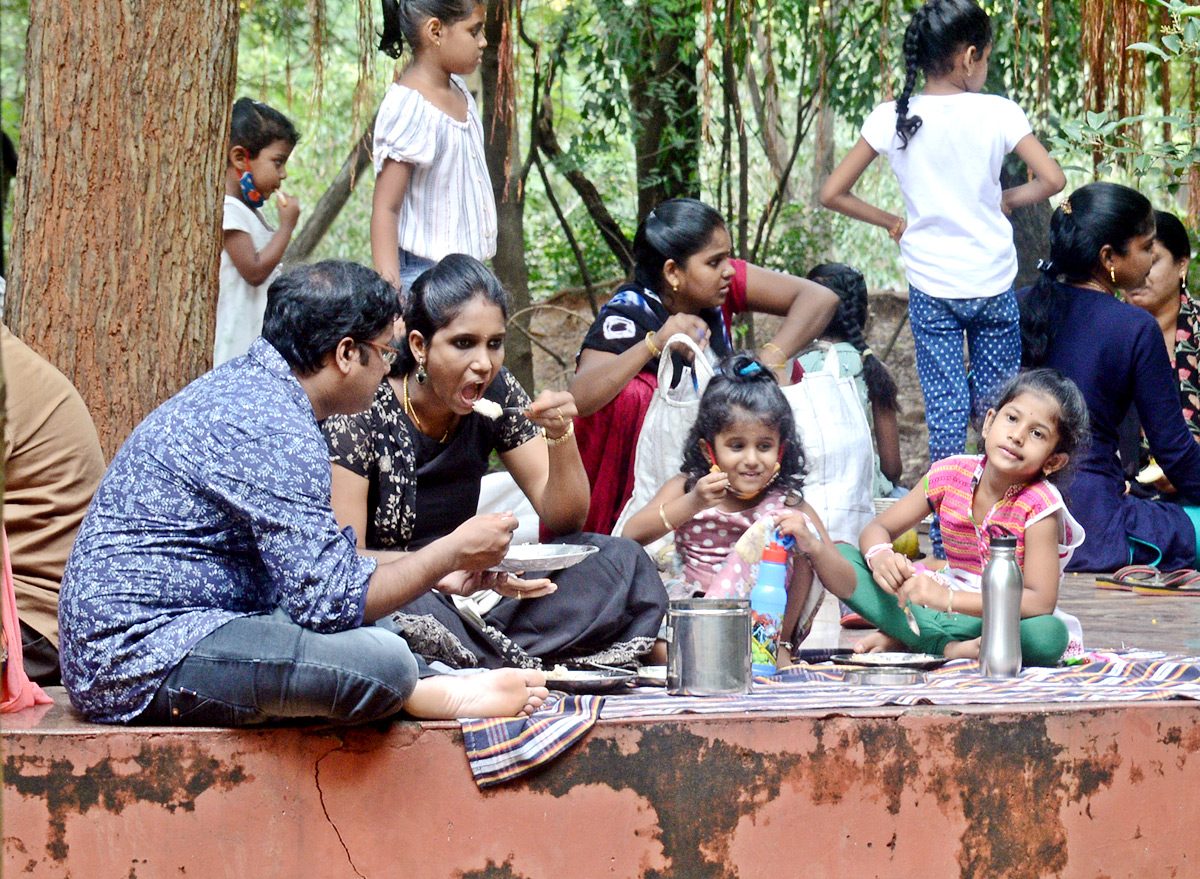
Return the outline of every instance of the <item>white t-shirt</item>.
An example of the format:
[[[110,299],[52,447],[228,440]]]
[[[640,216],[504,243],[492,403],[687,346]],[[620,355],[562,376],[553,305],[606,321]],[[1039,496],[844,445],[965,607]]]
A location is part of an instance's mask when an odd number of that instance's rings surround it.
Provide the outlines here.
[[[261,334],[269,284],[280,274],[278,266],[263,284],[256,287],[249,284],[234,265],[227,251],[223,247],[219,272],[220,286],[217,307],[213,360],[215,366],[246,353],[252,342]],[[223,229],[247,232],[251,237],[255,250],[260,252],[269,242],[276,231],[269,227],[259,213],[234,196],[225,195]]]
[[[414,164],[399,215],[398,247],[414,255],[436,261],[451,253],[464,253],[481,260],[492,258],[496,249],[496,206],[484,154],[483,126],[474,100],[461,77],[451,75],[451,82],[463,93],[468,105],[467,121],[459,122],[432,104],[417,91],[395,83],[390,85],[378,111],[374,131],[373,159],[377,175],[387,159]]]
[[[916,95],[910,101],[908,116],[921,116],[922,125],[903,151],[896,130],[895,101],[879,105],[862,125],[862,137],[876,152],[886,156],[905,197],[908,225],[900,244],[909,284],[931,296],[952,299],[995,296],[1009,290],[1017,273],[1017,261],[1011,225],[1001,210],[1001,161],[1033,129],[1018,104],[1000,96],[972,93],[950,95]]]

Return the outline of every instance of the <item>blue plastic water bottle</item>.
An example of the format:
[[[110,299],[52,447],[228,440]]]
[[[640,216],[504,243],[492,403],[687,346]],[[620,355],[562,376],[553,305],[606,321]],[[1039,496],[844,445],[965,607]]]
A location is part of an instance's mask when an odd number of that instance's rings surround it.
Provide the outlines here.
[[[764,550],[755,585],[750,594],[752,623],[751,642],[752,670],[754,675],[770,676],[776,673],[778,649],[786,603],[787,552],[779,543],[772,541]]]

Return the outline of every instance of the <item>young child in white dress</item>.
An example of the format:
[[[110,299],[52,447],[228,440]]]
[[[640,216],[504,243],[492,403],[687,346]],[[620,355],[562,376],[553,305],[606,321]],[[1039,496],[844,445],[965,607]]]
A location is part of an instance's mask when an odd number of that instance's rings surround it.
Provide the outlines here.
[[[298,221],[300,205],[296,196],[287,196],[279,189],[287,176],[285,166],[299,138],[295,128],[285,115],[261,102],[243,98],[234,103],[225,187],[223,236],[213,361],[215,366],[247,352],[251,344],[261,333],[268,286],[278,273],[278,267]],[[279,229],[271,228],[260,211],[266,199],[277,192]]]
[[[376,176],[371,223],[371,241],[374,269],[404,294],[418,275],[450,253],[463,253],[483,261],[492,257],[496,249],[496,206],[484,154],[483,125],[476,105],[462,78],[478,69],[486,42],[483,32],[485,5],[473,0],[382,0],[383,26],[380,49],[398,59],[406,42],[414,56],[398,81],[390,85],[375,120],[373,153]]]

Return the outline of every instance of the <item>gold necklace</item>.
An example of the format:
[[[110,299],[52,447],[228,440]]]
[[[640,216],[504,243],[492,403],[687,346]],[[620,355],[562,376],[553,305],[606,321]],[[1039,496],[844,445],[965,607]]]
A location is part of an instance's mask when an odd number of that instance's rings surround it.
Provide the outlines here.
[[[419,431],[428,435],[410,402],[409,391],[409,377],[406,373],[404,380],[403,389],[403,403],[405,411]],[[451,431],[453,424],[443,434],[439,442],[445,443]]]

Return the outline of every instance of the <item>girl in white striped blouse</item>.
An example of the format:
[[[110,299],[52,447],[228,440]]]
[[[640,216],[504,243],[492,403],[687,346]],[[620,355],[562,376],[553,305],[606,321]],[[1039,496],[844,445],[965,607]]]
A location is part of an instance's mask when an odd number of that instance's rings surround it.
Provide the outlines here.
[[[496,207],[484,155],[483,126],[475,103],[462,78],[478,68],[486,42],[483,33],[485,5],[474,0],[382,0],[384,25],[380,49],[397,58],[406,42],[414,56],[399,80],[388,88],[375,122],[373,154],[376,176],[371,224],[372,253],[375,270],[404,293],[419,274],[445,256],[458,251],[486,261],[496,250]]]

